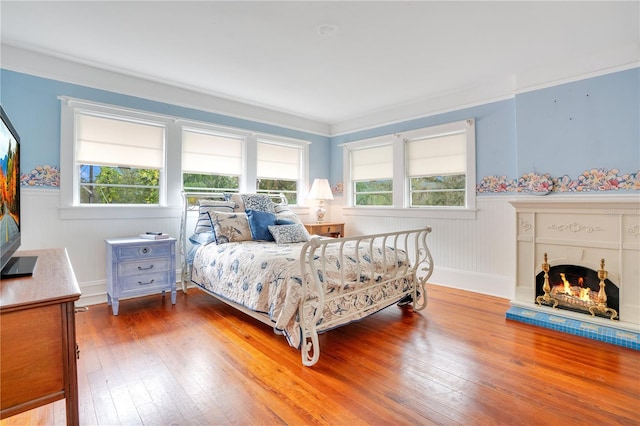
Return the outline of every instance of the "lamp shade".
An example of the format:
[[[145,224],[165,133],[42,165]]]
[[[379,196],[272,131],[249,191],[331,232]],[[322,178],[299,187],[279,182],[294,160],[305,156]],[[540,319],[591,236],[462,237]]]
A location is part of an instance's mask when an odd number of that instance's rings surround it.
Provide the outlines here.
[[[328,179],[314,179],[311,189],[308,196],[308,199],[317,200],[333,200],[333,196],[331,190]]]

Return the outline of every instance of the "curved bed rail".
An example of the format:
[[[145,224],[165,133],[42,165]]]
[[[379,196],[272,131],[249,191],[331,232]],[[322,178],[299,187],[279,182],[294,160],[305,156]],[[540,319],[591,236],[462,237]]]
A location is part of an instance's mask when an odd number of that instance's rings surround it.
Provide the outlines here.
[[[433,272],[433,259],[427,244],[427,237],[431,230],[431,226],[419,229],[342,238],[313,238],[302,247],[300,265],[303,277],[302,296],[299,311],[302,341],[300,347],[303,365],[312,366],[318,361],[320,354],[318,335],[319,331],[328,330],[340,324],[340,316],[345,313],[363,318],[409,296],[414,310],[419,311],[426,307],[428,299],[425,285]],[[330,247],[337,248],[339,264],[344,265],[349,261],[354,264],[354,268],[348,276],[344,268],[339,268],[340,283],[345,291],[327,291],[324,278],[327,274],[336,273],[334,265],[328,265],[325,254]]]

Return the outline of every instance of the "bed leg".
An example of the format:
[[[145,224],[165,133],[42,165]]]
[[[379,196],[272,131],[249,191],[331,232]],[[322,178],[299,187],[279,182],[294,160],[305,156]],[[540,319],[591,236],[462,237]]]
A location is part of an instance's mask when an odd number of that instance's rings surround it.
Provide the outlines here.
[[[301,351],[302,361],[303,365],[310,367],[317,363],[320,355],[319,341],[317,332],[313,331],[304,334],[302,343],[301,344]]]

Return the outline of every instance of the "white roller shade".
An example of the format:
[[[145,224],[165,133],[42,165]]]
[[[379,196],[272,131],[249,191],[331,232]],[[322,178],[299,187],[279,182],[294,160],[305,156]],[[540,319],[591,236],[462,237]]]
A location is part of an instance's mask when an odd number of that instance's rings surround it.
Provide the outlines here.
[[[162,169],[164,161],[164,151],[165,129],[164,125],[160,124],[127,121],[122,119],[82,114],[77,114],[76,119],[76,138],[77,145],[76,162],[80,164],[87,164],[111,166],[123,166],[152,169]]]
[[[243,139],[238,137],[184,130],[182,138],[182,146],[183,152],[182,165],[184,173],[209,173],[238,176],[242,174],[242,153]]]
[[[359,149],[351,151],[351,176],[352,180],[360,180],[391,179],[393,176],[393,149],[392,145],[384,145],[375,147]]]
[[[301,169],[301,149],[297,147],[262,142],[258,142],[257,149],[257,176],[260,178],[283,179],[296,180],[300,179]]]
[[[407,161],[408,173],[410,177],[423,176],[433,176],[455,174],[465,174],[466,170],[466,137],[464,133],[458,133],[438,137],[412,140],[407,142]]]

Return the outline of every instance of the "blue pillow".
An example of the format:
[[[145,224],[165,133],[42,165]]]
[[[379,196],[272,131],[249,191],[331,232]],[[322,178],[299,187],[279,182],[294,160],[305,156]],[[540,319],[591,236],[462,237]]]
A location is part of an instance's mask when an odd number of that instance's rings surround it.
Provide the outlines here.
[[[296,224],[297,222],[287,219],[280,219],[276,218],[275,225],[289,225]]]
[[[249,223],[252,235],[252,239],[254,240],[275,241],[268,227],[276,225],[276,215],[271,212],[253,210],[247,209],[246,213]]]

